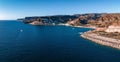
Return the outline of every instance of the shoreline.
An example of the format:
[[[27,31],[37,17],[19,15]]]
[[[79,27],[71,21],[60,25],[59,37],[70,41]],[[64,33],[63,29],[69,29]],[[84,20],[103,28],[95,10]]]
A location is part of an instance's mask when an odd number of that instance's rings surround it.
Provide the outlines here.
[[[59,25],[68,26],[81,28],[87,28],[96,29],[96,27],[94,26],[89,27],[83,26],[74,26],[67,24],[57,24]]]
[[[85,33],[81,34],[81,38],[82,37],[96,43],[101,45],[108,46],[113,48],[120,49],[120,40],[106,37],[101,36],[91,32],[92,31],[87,31],[89,32],[83,32]]]
[[[67,24],[62,23],[58,24],[38,24],[28,23],[31,25],[36,26],[43,25],[47,25],[56,26],[54,25],[63,26],[67,26],[74,27],[83,28],[87,28],[96,29],[96,27],[94,26],[89,27],[85,26],[75,26]]]
[[[98,35],[94,33],[93,34],[91,30],[83,33],[81,33],[81,37],[89,40],[98,44],[111,47],[114,48],[120,49],[120,40],[112,38],[110,38]],[[86,27],[88,26],[74,26],[67,24],[57,24],[59,26],[59,25],[64,26],[68,26],[82,28],[87,28],[96,29],[96,27],[94,26]],[[50,24],[53,26],[57,25],[55,24]]]

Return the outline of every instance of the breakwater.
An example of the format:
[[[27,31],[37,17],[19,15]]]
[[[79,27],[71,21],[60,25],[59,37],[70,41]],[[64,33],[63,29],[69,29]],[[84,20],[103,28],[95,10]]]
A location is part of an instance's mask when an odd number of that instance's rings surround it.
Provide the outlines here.
[[[85,32],[80,36],[84,38],[92,41],[99,44],[112,47],[115,48],[120,49],[120,40],[106,37],[98,35],[99,34],[92,33],[92,31],[87,31],[89,32]]]

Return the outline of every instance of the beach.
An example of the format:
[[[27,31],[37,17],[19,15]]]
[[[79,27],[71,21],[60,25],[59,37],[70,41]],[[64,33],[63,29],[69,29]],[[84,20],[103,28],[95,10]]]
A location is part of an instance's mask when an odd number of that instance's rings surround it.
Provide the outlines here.
[[[80,36],[86,39],[90,40],[96,43],[107,46],[111,46],[109,47],[120,49],[120,40],[106,37],[98,35],[94,33],[91,32],[93,31],[87,31],[89,32],[85,32]]]

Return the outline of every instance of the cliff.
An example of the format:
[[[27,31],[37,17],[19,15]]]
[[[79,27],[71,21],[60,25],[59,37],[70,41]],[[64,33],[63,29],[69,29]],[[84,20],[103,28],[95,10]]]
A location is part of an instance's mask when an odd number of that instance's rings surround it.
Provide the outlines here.
[[[30,23],[34,21],[38,21],[44,24],[49,24],[56,23],[54,24],[65,23],[70,20],[68,19],[71,19],[72,20],[77,18],[77,16],[67,15],[57,15],[55,16],[47,16],[33,17],[27,17],[24,19],[23,20],[24,23]]]
[[[108,14],[106,13],[103,13],[99,14],[85,14],[81,15],[77,18],[71,21],[68,21],[68,24],[75,25],[75,26],[78,25],[90,25],[98,27],[107,27],[114,23],[119,23],[116,25],[120,25],[120,14],[118,13],[112,13]]]
[[[25,17],[23,20],[24,23],[31,23],[35,21],[38,21],[44,25],[45,24],[53,24],[54,23],[55,24],[66,23],[70,25],[76,26],[83,25],[89,25],[87,26],[91,25],[89,26],[103,27],[107,27],[111,25],[111,24],[115,22],[115,23],[119,23],[120,21],[120,13],[108,13],[110,14],[106,13],[99,13],[101,14],[97,13],[90,13],[88,14],[82,14],[68,15],[62,15],[48,16],[41,16],[37,17],[39,16],[35,17]]]

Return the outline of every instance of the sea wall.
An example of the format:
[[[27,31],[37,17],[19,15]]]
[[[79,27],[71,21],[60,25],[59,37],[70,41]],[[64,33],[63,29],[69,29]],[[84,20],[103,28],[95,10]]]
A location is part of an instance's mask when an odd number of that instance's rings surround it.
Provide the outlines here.
[[[80,36],[84,38],[92,41],[99,44],[112,47],[115,48],[120,49],[120,40],[106,37],[101,36],[91,32],[92,31],[89,31],[84,33]]]

